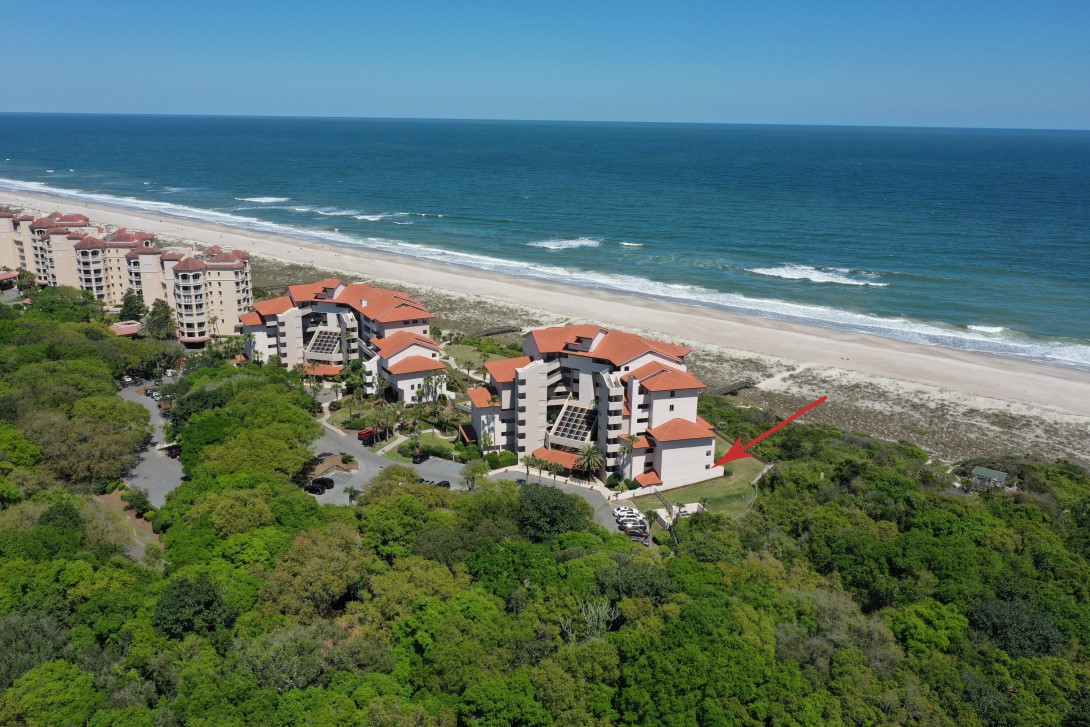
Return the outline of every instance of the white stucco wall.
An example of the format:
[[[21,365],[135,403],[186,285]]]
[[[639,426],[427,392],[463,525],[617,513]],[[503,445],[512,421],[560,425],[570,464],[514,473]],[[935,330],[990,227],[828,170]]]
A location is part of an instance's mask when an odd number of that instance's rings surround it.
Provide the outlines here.
[[[654,467],[663,481],[663,485],[674,485],[691,484],[723,475],[723,467],[714,467],[714,439],[710,437],[706,439],[658,443],[654,453]]]

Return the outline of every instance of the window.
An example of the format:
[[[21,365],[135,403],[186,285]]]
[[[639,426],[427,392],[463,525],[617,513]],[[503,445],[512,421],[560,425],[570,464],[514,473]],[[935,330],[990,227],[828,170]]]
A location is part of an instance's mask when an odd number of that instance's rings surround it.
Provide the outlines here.
[[[712,455],[712,451],[711,450],[707,450],[709,451],[706,451],[706,456],[710,456]]]
[[[670,405],[669,406],[669,411],[674,411],[675,406],[672,404]]]
[[[673,398],[676,396],[676,391],[671,390],[670,393],[670,397]]]

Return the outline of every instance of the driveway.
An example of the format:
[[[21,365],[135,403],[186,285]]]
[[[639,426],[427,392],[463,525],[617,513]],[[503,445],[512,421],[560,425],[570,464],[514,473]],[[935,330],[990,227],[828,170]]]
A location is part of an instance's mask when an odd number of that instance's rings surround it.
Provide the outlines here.
[[[598,491],[585,487],[565,483],[559,480],[554,481],[551,477],[543,477],[533,474],[527,476],[524,470],[506,472],[489,476],[493,480],[513,480],[524,479],[528,481],[557,488],[564,492],[577,495],[585,500],[594,509],[594,519],[597,524],[601,525],[611,532],[617,531],[617,525],[612,513],[613,505]]]
[[[160,413],[155,402],[149,397],[138,392],[144,388],[145,384],[125,386],[119,393],[122,398],[142,405],[149,411],[151,424],[154,428],[153,443],[138,455],[138,462],[125,479],[129,486],[146,490],[152,504],[157,507],[164,506],[166,495],[180,484],[183,471],[180,463],[175,459],[169,458],[161,448],[165,443],[163,427],[167,420]]]

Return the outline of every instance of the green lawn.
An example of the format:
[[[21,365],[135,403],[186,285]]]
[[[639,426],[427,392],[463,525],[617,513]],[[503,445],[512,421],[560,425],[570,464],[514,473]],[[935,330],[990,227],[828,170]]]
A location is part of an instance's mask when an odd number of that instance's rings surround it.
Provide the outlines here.
[[[462,344],[452,344],[445,346],[445,351],[458,362],[458,364],[464,367],[470,367],[479,371],[483,370],[484,362],[505,358],[502,356],[491,354],[483,354],[474,347]]]
[[[708,511],[733,516],[739,515],[746,510],[753,495],[753,489],[749,483],[760,471],[764,465],[756,459],[748,458],[727,464],[731,475],[661,493],[668,501],[675,505],[698,502],[706,499],[705,505]],[[644,512],[663,507],[657,496],[649,495],[634,499],[635,507]]]
[[[420,440],[422,444],[429,444],[437,442],[445,442],[449,443],[449,440],[442,439],[431,432],[426,432],[420,435]],[[383,455],[383,456],[394,461],[405,464],[411,464],[411,460],[398,454],[396,448]],[[377,448],[389,443],[385,442]]]

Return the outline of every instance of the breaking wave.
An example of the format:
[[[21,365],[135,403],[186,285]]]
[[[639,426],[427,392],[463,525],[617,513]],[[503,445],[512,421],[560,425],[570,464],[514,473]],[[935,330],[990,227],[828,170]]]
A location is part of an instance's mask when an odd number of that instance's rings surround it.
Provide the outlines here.
[[[234,198],[238,201],[251,202],[261,204],[271,204],[285,202],[291,198],[283,197],[247,197],[245,198]]]
[[[582,237],[574,239],[551,239],[529,242],[525,244],[532,247],[538,247],[553,250],[571,249],[585,247],[598,247],[600,244],[600,240],[590,238]]]
[[[889,284],[875,281],[876,275],[872,273],[859,272],[843,268],[817,268],[805,265],[786,265],[772,268],[754,268],[747,271],[757,274],[788,279],[807,280],[817,283],[830,283],[847,285],[885,287]]]
[[[41,183],[0,178],[0,189],[51,195],[138,211],[158,213],[352,248],[376,250],[446,264],[458,264],[490,272],[640,295],[683,304],[714,308],[815,326],[864,333],[928,345],[935,345],[1052,363],[1090,370],[1090,344],[1072,339],[1050,340],[1030,337],[1012,330],[981,326],[967,327],[861,313],[832,307],[748,296],[699,286],[661,282],[639,276],[586,270],[496,257],[377,237],[365,237],[288,225],[229,213],[155,201],[61,188]],[[530,244],[551,249],[596,246],[600,241],[583,238],[576,240],[545,240]],[[551,248],[544,243],[565,243]]]

